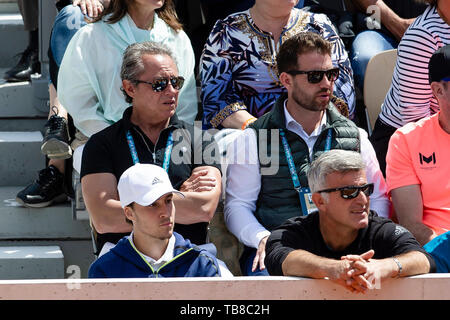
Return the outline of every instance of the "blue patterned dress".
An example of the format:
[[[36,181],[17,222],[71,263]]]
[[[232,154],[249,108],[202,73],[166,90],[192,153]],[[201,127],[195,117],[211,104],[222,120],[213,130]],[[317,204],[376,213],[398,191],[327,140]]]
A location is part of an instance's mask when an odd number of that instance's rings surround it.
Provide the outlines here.
[[[333,43],[332,55],[333,65],[340,67],[340,75],[335,84],[334,95],[347,103],[351,119],[354,113],[355,103],[355,95],[353,81],[353,74],[348,56],[343,43],[327,16],[320,14],[315,14],[294,8],[290,19],[287,25],[283,30],[278,42],[274,41],[271,34],[260,30],[254,23],[248,10],[230,15],[223,20],[217,21],[205,45],[201,61],[201,96],[203,107],[203,129],[221,128],[222,121],[231,114],[239,110],[246,110],[255,117],[260,117],[271,109],[279,95],[287,91],[278,80],[276,60],[276,55],[281,44],[291,36],[300,32],[312,31],[319,34],[324,38]]]

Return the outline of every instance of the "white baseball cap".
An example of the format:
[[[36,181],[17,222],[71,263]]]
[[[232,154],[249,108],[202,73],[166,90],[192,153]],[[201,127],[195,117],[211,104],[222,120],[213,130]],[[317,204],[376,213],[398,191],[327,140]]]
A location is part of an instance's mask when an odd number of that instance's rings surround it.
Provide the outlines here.
[[[177,193],[184,197],[182,193],[174,189],[167,173],[162,167],[151,164],[145,164],[137,163],[123,172],[119,180],[118,187],[117,185],[121,206],[124,207],[134,202],[140,205],[145,206],[151,205],[162,196],[168,193]]]

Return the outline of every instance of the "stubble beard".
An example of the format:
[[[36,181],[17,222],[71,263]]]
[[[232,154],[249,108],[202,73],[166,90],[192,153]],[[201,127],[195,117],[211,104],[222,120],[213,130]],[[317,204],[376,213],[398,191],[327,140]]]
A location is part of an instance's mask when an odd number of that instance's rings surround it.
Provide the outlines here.
[[[300,95],[296,93],[298,92],[294,92],[293,97],[293,99],[298,105],[307,110],[315,112],[320,112],[326,109],[330,101],[330,97],[327,102],[320,103],[316,101],[315,102],[315,97],[323,92],[327,92],[331,98],[331,92],[328,90],[321,90],[315,94],[313,98],[306,98],[305,95]]]

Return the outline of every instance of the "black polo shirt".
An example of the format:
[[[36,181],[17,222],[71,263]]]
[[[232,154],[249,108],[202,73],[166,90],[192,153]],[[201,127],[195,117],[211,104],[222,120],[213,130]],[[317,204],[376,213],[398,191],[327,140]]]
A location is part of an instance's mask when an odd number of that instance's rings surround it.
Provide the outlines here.
[[[143,132],[139,127],[131,123],[130,119],[132,112],[132,107],[128,107],[125,111],[121,120],[97,133],[90,138],[84,147],[80,177],[90,174],[99,173],[113,173],[118,181],[123,172],[134,164],[126,136],[128,131],[131,133],[140,163],[148,163],[163,166],[169,132],[172,132],[174,142],[170,160],[168,174],[174,188],[179,190],[183,182],[189,178],[193,169],[200,166],[211,165],[220,169],[217,161],[215,161],[216,149],[212,142],[202,139],[203,131],[178,119],[175,114],[170,120],[169,126],[162,131],[155,145]],[[175,224],[175,230],[193,243],[201,245],[205,243],[208,223],[197,223],[189,225]],[[99,251],[105,242],[111,242],[115,243],[126,234],[109,234],[97,234],[97,243]]]
[[[430,272],[435,272],[436,267],[433,259],[420,245],[414,237],[408,230],[386,218],[380,217],[372,210],[369,215],[369,223],[367,227],[359,230],[357,238],[346,248],[341,251],[335,251],[326,245],[320,230],[319,219],[319,213],[316,211],[306,216],[302,216],[289,219],[282,225],[273,230],[266,243],[266,253],[265,264],[270,275],[282,275],[282,264],[289,253],[295,250],[301,249],[322,257],[339,260],[343,256],[350,254],[360,255],[372,249],[375,251],[373,259],[382,259],[405,253],[412,251],[419,251],[426,255],[430,263]]]

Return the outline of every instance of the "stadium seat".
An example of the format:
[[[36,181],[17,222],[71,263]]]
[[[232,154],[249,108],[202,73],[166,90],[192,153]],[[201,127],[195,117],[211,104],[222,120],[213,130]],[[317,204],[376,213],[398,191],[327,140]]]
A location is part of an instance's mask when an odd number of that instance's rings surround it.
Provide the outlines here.
[[[384,51],[372,57],[369,62],[366,69],[364,81],[364,91],[363,95],[366,108],[366,114],[369,132],[369,136],[371,135],[375,122],[381,110],[381,106],[390,87],[393,74],[396,62],[397,54],[397,49]]]

